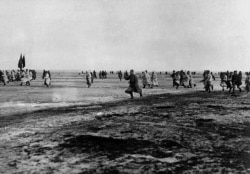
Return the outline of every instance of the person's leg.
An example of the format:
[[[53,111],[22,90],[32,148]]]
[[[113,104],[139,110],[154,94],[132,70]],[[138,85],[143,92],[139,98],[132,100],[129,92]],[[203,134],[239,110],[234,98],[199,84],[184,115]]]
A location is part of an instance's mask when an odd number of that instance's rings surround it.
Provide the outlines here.
[[[237,85],[237,87],[241,93],[241,90],[240,85]]]
[[[133,99],[133,92],[130,92],[131,99]]]
[[[142,96],[142,89],[140,87],[139,92],[141,98]]]
[[[236,93],[235,92],[235,84],[233,84],[233,90],[232,94]]]

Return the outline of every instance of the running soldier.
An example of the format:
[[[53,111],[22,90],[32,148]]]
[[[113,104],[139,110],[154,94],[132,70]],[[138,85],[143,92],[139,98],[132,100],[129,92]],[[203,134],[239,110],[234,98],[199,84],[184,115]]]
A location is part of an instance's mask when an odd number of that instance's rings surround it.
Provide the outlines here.
[[[173,74],[171,76],[173,80],[173,87],[176,87],[177,90],[180,85],[180,73],[178,70],[177,72],[173,71]]]
[[[128,76],[123,77],[127,80],[129,80],[129,86],[127,90],[125,90],[125,94],[126,93],[130,94],[132,100],[133,98],[133,92],[139,93],[141,98],[142,96],[142,90],[139,86],[138,79],[136,75],[134,74],[134,70],[130,70],[130,75]]]
[[[240,87],[242,84],[242,75],[241,70],[237,75],[237,71],[234,71],[234,73],[232,77],[232,86],[233,90],[232,94],[236,93],[235,92],[235,88],[237,87],[241,93],[241,88]]]

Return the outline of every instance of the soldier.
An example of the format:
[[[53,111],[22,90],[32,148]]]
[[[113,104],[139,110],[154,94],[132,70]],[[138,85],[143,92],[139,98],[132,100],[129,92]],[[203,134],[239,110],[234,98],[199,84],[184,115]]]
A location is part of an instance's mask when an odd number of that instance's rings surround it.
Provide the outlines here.
[[[33,80],[36,80],[36,72],[37,71],[33,70],[33,78],[32,76]]]
[[[92,72],[90,72],[91,76],[91,82],[93,85],[94,80],[94,76]]]
[[[155,87],[154,86],[158,87],[158,84],[157,75],[153,70],[151,77],[151,88]]]
[[[4,70],[2,71],[0,71],[0,78],[1,80],[4,84],[5,87],[6,83],[8,83],[8,79]]]
[[[86,71],[86,82],[88,86],[88,89],[91,85],[91,80],[92,76],[91,78],[91,72],[90,71]]]
[[[44,85],[46,85],[48,88],[50,84],[51,86],[51,76],[50,71],[45,71],[45,69],[43,73]]]
[[[232,80],[233,72],[229,72],[231,73],[227,72],[227,81],[226,82],[227,86],[227,90],[228,88],[230,93],[231,92],[232,86]]]
[[[196,86],[196,84],[195,84],[192,76],[190,72],[191,71],[187,71],[187,75],[189,78],[189,87],[191,88]]]
[[[123,74],[122,73],[120,70],[118,73],[118,77],[120,80],[121,82]]]
[[[28,69],[25,70],[27,71],[23,71],[22,78],[21,77],[21,82],[20,86],[22,86],[24,83],[27,87],[27,85],[30,86],[30,82],[32,79],[32,77],[31,77]]]
[[[247,93],[250,91],[250,72],[246,72],[247,77],[246,78],[245,82]]]
[[[203,75],[204,79],[202,81],[204,82],[204,86],[205,90],[206,91],[210,93],[213,88],[212,80],[215,80],[215,78],[213,74],[213,73],[208,70],[207,70],[205,71],[204,71]]]
[[[183,71],[182,75],[183,73],[182,80],[183,81],[182,84],[184,87],[185,88],[189,88],[189,81],[190,79],[188,74],[187,76],[187,73]]]
[[[184,86],[183,81],[184,71],[182,69],[180,72],[180,86]]]
[[[234,71],[234,73],[232,77],[232,84],[233,90],[232,94],[236,93],[235,92],[235,87],[237,87],[241,93],[241,88],[240,87],[242,83],[242,75],[241,70],[238,75],[237,72],[238,71]]]
[[[147,74],[147,70],[144,72],[142,72],[142,78],[143,88],[147,87],[146,86],[150,87],[150,77],[148,73]]]
[[[11,73],[11,80],[12,82],[16,80],[16,78],[15,73],[16,75],[15,70],[12,70]]]
[[[95,79],[97,79],[96,71],[94,69],[93,74]]]
[[[220,75],[221,82],[220,85],[222,87],[222,91],[224,91],[224,87],[228,86],[227,85],[226,81],[227,83],[227,76],[225,72],[221,72]]]
[[[170,76],[172,77],[173,83],[173,87],[175,87],[175,78],[174,78],[176,74],[175,70],[173,70],[173,72]]]
[[[129,86],[127,90],[124,92],[130,94],[131,98],[132,100],[133,98],[133,92],[139,93],[141,98],[142,96],[142,91],[140,87],[139,88],[138,80],[137,76],[134,74],[134,70],[130,70],[130,75],[128,76],[123,77],[127,80],[129,80]]]
[[[175,85],[177,90],[180,85],[180,72],[178,71],[171,75],[172,79],[173,77],[173,87],[175,87]]]
[[[129,76],[128,75],[127,69],[124,73],[124,80],[125,78],[125,77]]]
[[[102,71],[100,71],[99,74],[99,79],[102,79]]]

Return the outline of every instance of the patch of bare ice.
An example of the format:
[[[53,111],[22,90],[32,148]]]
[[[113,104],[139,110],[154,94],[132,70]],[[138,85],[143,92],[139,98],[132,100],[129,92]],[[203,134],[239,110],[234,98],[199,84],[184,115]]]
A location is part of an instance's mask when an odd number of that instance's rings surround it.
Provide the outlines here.
[[[9,114],[16,113],[31,111],[35,111],[43,109],[56,108],[74,106],[78,106],[87,105],[92,103],[94,104],[96,103],[114,101],[115,99],[111,96],[109,97],[88,97],[84,98],[84,101],[75,101],[71,100],[65,101],[60,101],[43,103],[41,102],[34,103],[24,102],[26,101],[8,102],[0,103],[0,116],[8,116]]]

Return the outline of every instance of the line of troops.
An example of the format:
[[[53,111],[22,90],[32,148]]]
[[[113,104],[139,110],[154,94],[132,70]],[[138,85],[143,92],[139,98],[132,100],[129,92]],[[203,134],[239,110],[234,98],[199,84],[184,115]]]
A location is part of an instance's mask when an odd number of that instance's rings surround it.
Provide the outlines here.
[[[88,88],[91,87],[92,83],[93,85],[94,79],[97,79],[97,74],[95,70],[93,72],[89,70],[90,71],[86,71],[86,81]],[[99,79],[107,79],[107,71],[102,70],[100,71],[99,72]],[[82,74],[84,74],[84,73],[82,70]],[[110,73],[112,72],[109,73],[111,74],[114,72]],[[80,72],[79,75],[81,74]]]
[[[36,79],[36,71],[27,69],[25,70],[14,70],[8,71],[0,70],[0,82],[3,82],[4,84],[15,81],[21,81],[21,86],[24,84],[29,86],[31,81]],[[238,88],[240,92],[242,91],[241,87],[242,83],[242,71],[237,72],[237,71],[232,72],[226,71],[228,72],[221,72],[219,73],[221,81],[220,85],[224,92],[224,88],[229,89],[229,92],[235,93],[235,89]],[[185,88],[192,88],[196,86],[192,76],[194,74],[189,71],[185,71],[181,70],[182,71],[175,71],[170,75],[173,80],[173,85],[177,90],[181,85]],[[133,70],[131,70],[129,74],[126,70],[124,74],[120,71],[117,73],[120,80],[124,79],[129,80],[129,88],[125,92],[130,94],[133,99],[133,92],[138,92],[142,97],[142,91],[139,86],[138,79]],[[157,73],[154,72],[150,73],[146,70],[138,77],[142,80],[143,88],[149,88],[158,87]],[[205,70],[203,74],[203,79],[199,82],[203,82],[205,91],[210,92],[214,89],[212,81],[215,81],[215,77],[213,73],[209,70]],[[90,87],[93,82],[97,77],[96,72],[86,71],[86,78],[88,87]],[[51,84],[51,76],[50,71],[45,71],[44,69],[42,78],[44,79],[44,83],[48,88]],[[247,92],[250,92],[250,72],[246,72],[246,78],[245,83]],[[107,78],[107,71],[99,71],[99,79]]]
[[[157,74],[153,71],[150,75],[147,70],[143,71],[142,74],[138,77],[141,79],[142,79],[143,88],[149,87],[148,88],[158,87],[158,83]],[[127,79],[125,78],[129,76],[129,74],[126,70],[123,75],[122,71],[118,71],[118,77],[120,80],[121,82],[122,78]]]
[[[36,80],[37,74],[35,70],[29,69],[25,69],[27,70],[10,70],[12,71],[4,70],[0,70],[0,82],[1,82],[5,85],[11,82],[17,81],[15,82],[21,82],[20,85],[20,86],[27,85],[25,86],[30,86],[31,81]],[[51,75],[49,71],[45,71],[44,69],[42,78],[44,79],[44,85],[46,85],[48,87],[51,83]]]
[[[229,89],[229,93],[230,92],[234,93],[236,88],[237,87],[241,93],[242,89],[241,90],[242,81],[242,73],[241,71],[237,72],[237,71],[232,72],[226,71],[228,72],[221,72],[220,75],[221,82],[220,85],[221,86],[223,91],[224,91],[224,88]],[[245,87],[247,92],[249,92],[250,88],[250,72],[246,72]]]
[[[226,71],[228,72],[223,72],[219,73],[221,81],[220,85],[220,87],[221,85],[223,92],[225,87],[230,90],[228,92],[234,94],[235,92],[236,87],[238,88],[240,92],[242,91],[241,87],[242,83],[242,73],[241,71],[237,72],[237,71],[232,72]],[[180,71],[173,71],[173,72],[170,76],[172,77],[173,81],[173,87],[176,87],[177,90],[179,86],[183,86],[185,88],[191,88],[196,87],[196,85],[193,79],[192,74],[195,74],[188,71],[186,72],[182,70]],[[124,92],[130,94],[132,100],[133,98],[133,92],[138,93],[142,96],[142,90],[139,86],[138,79],[134,72],[134,70],[130,70],[130,74],[128,76],[127,70],[124,74],[124,78],[129,81],[129,86],[127,90]],[[216,80],[215,79],[214,73],[208,70],[205,70],[203,74],[203,79],[199,82],[203,82],[205,91],[209,92],[210,93],[213,89],[214,87],[212,82]],[[142,80],[143,88],[147,86],[152,88],[153,85],[158,86],[157,76],[155,72],[154,72],[150,75],[147,71],[143,71],[141,76]],[[246,72],[246,76],[245,83],[247,92],[249,92],[250,88],[250,72]],[[121,70],[118,74],[118,75],[121,81]]]
[[[5,85],[10,82],[19,81],[21,81],[21,85],[26,82],[27,82],[27,85],[30,85],[30,81],[36,79],[36,72],[35,70],[27,69],[25,70],[10,70],[12,71],[5,70],[1,70],[0,73],[0,81]],[[29,79],[28,81],[25,79]]]
[[[177,90],[179,87],[179,86],[183,86],[185,88],[192,88],[196,86],[196,83],[195,85],[192,75],[193,74],[189,71],[186,72],[182,70],[180,71],[173,71],[173,72],[170,76],[172,77],[173,81],[173,87],[176,87]]]
[[[241,71],[237,72],[237,71],[232,72],[226,71],[228,72],[220,72],[219,74],[221,82],[220,81],[220,85],[221,87],[224,92],[225,88],[229,90],[229,93],[235,94],[235,89],[238,88],[240,92],[242,91],[241,87],[242,83],[242,73]],[[176,72],[174,70],[171,76],[173,80],[173,87],[176,87],[177,90],[179,86],[183,86],[189,88],[195,87],[196,85],[193,80],[193,78],[189,70],[186,74],[184,71],[180,71]],[[216,80],[215,79],[214,73],[208,70],[203,71],[203,79],[199,82],[203,82],[205,91],[210,92],[212,91],[214,87],[212,82]],[[250,72],[246,72],[246,80],[245,78],[246,91],[249,92],[250,88]]]

